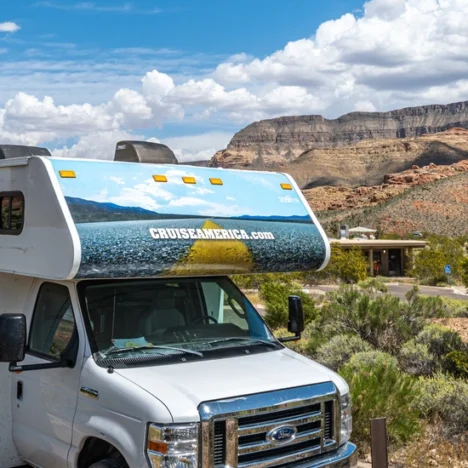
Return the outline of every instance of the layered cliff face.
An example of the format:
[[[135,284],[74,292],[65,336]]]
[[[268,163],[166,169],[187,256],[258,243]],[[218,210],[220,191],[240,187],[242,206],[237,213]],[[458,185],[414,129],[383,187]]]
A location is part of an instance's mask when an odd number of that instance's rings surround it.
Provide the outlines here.
[[[211,166],[275,169],[279,169],[300,158],[311,158],[316,161],[320,158],[325,166],[329,157],[331,166],[335,165],[334,160],[340,160],[339,155],[343,153],[344,147],[368,140],[385,139],[391,140],[400,139],[410,139],[421,136],[441,132],[454,127],[468,128],[468,101],[446,105],[436,105],[407,108],[384,113],[368,112],[357,112],[345,115],[337,119],[330,120],[314,115],[310,116],[284,117],[256,122],[246,127],[235,135],[225,150],[217,152],[211,161]],[[408,168],[401,166],[391,166],[391,155],[387,172],[399,171]],[[401,153],[401,147],[396,140],[394,152]]]

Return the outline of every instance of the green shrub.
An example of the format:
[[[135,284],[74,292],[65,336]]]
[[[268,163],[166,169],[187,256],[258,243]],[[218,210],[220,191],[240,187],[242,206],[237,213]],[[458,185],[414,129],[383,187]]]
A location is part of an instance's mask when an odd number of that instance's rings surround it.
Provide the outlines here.
[[[413,339],[407,342],[402,348],[400,354],[400,362],[403,368],[409,373],[413,375],[430,375],[436,371],[453,369],[453,363],[447,361],[446,355],[452,351],[458,351],[463,350],[464,346],[460,336],[455,332],[445,327],[434,324],[425,326],[423,330]]]
[[[260,285],[260,294],[265,303],[266,309],[265,320],[271,328],[287,327],[288,321],[288,297],[291,295],[297,295],[301,297],[304,314],[305,324],[307,324],[315,318],[316,314],[315,302],[310,296],[302,291],[300,286],[290,280],[276,281],[278,280],[268,278]]]
[[[407,441],[413,436],[418,433],[420,428],[417,408],[415,408],[414,403],[418,396],[418,389],[415,379],[400,371],[395,358],[385,353],[375,351],[355,354],[348,363],[340,371],[341,376],[347,381],[350,387],[352,402],[353,426],[353,440],[362,447],[368,446],[370,439],[369,418],[386,417],[388,435],[391,442],[398,445]]]
[[[464,286],[468,288],[468,257],[464,257],[460,263],[460,275],[463,282]]]
[[[464,347],[462,340],[459,334],[452,330],[443,326],[436,324],[432,324],[424,327],[424,329],[414,339],[415,343],[419,343],[427,346],[430,353],[435,356],[435,358],[441,362],[446,355],[452,351],[461,351]]]
[[[441,297],[423,296],[419,294],[419,288],[415,286],[410,290],[405,295],[411,309],[411,313],[415,316],[421,316],[427,319],[436,318],[446,318],[450,316],[450,311],[444,302]]]
[[[359,282],[358,285],[361,288],[365,290],[376,291],[386,293],[388,292],[388,288],[384,282],[374,277],[372,277]]]
[[[435,356],[430,352],[427,344],[415,343],[414,340],[410,340],[401,349],[399,362],[403,369],[410,374],[418,376],[425,375],[431,375],[438,367],[439,363]]]
[[[330,261],[324,272],[325,273],[333,277],[337,278],[346,283],[356,283],[366,279],[367,275],[367,269],[368,263],[360,248],[357,247],[349,249],[344,249],[336,245],[332,245]]]
[[[353,355],[359,352],[371,351],[372,347],[358,336],[352,335],[336,335],[327,343],[325,343],[319,347],[314,357],[316,361],[333,370],[336,371],[349,361]]]
[[[427,247],[418,254],[415,260],[414,273],[417,278],[426,283],[435,284],[444,278],[444,267],[446,264],[445,255],[439,250],[435,250]]]
[[[445,317],[461,317],[468,318],[468,301],[462,300],[453,299],[448,297],[443,296],[430,298],[427,296],[421,296],[421,298],[428,299],[437,299],[441,302],[441,306],[442,306],[445,312]]]
[[[403,344],[421,331],[426,323],[426,318],[438,316],[446,311],[443,307],[435,306],[435,302],[422,300],[415,296],[407,303],[402,302],[397,298],[388,294],[384,294],[374,297],[354,287],[342,287],[329,296],[330,302],[321,307],[319,319],[314,325],[318,332],[326,340],[337,334],[356,334],[376,348],[397,355]]]
[[[443,283],[447,279],[444,272],[445,265],[450,264],[452,268],[452,274],[456,277],[460,276],[461,271],[460,268],[464,253],[462,244],[458,239],[454,239],[442,236],[432,236],[428,239],[429,243],[428,248],[422,250],[417,254],[414,267],[414,275],[426,284],[432,284]]]
[[[452,373],[460,377],[464,378],[468,378],[468,352],[464,351],[452,351],[446,355],[447,367]]]
[[[236,284],[239,288],[244,289],[259,289],[260,287],[265,281],[270,282],[274,281],[291,285],[293,281],[300,279],[301,273],[267,273],[265,274],[233,275],[230,277]]]
[[[468,382],[463,380],[458,380],[453,377],[439,373],[431,378],[420,378],[418,385],[419,391],[415,402],[424,417],[434,419],[439,419],[443,422],[445,432],[449,435],[464,433],[468,428]]]

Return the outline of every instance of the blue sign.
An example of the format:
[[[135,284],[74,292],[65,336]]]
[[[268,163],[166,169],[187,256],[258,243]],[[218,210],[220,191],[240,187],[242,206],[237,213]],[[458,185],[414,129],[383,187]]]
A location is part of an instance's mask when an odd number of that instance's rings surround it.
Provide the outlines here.
[[[445,273],[446,275],[450,275],[451,273],[451,267],[450,265],[446,265],[445,268]]]

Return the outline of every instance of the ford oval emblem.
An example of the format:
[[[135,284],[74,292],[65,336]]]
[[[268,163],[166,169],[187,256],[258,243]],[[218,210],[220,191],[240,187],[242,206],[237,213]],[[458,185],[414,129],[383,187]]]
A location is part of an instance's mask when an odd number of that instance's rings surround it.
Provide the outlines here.
[[[266,436],[266,439],[271,442],[277,444],[285,444],[295,439],[297,432],[296,427],[289,425],[284,425],[275,428],[268,432]]]

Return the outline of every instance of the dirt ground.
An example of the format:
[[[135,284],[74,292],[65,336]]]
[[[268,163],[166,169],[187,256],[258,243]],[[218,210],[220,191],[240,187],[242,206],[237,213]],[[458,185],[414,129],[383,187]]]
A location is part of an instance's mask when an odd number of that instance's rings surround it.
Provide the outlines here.
[[[468,344],[468,318],[444,318],[442,319],[434,319],[433,322],[442,325],[455,331],[459,334],[464,342]]]

